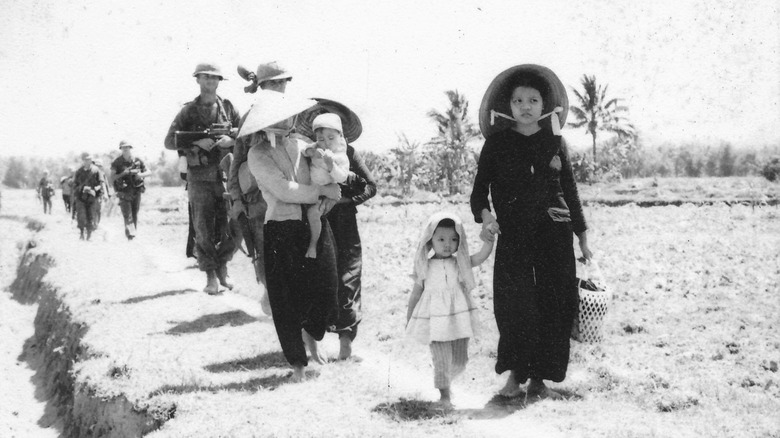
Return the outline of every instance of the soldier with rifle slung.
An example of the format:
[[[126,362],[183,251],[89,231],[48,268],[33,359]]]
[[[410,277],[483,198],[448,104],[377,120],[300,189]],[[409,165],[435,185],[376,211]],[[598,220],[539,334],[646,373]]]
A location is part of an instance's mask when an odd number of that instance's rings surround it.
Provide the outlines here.
[[[231,289],[226,265],[234,253],[235,244],[228,230],[226,201],[223,197],[225,190],[219,165],[221,160],[232,149],[239,122],[239,114],[231,102],[218,96],[216,92],[220,81],[225,79],[218,66],[212,63],[197,64],[194,74],[201,93],[193,101],[186,103],[176,116],[165,139],[165,148],[177,151],[187,159],[188,198],[193,210],[193,223],[195,230],[195,252],[200,270],[207,273],[207,282],[204,292],[214,294],[219,293],[219,285]]]

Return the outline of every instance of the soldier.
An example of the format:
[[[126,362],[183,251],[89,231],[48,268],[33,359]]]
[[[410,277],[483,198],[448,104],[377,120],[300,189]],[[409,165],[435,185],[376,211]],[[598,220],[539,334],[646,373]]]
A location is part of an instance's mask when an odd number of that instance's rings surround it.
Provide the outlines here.
[[[133,147],[129,142],[122,140],[119,145],[122,154],[111,163],[111,172],[113,184],[125,224],[125,234],[128,240],[134,239],[136,234],[138,214],[140,205],[141,195],[145,190],[144,179],[152,173],[147,169],[143,161],[133,155],[132,151]]]
[[[234,253],[235,244],[227,228],[227,207],[223,194],[225,190],[219,165],[220,161],[232,148],[240,117],[237,111],[229,100],[221,98],[216,92],[220,81],[225,79],[218,66],[212,63],[197,64],[194,74],[201,93],[193,101],[186,103],[176,116],[170,127],[165,140],[165,148],[178,151],[187,157],[187,170],[188,198],[193,210],[193,225],[195,229],[195,252],[200,270],[207,273],[207,282],[204,292],[214,294],[219,293],[219,285],[231,289],[226,265]],[[176,145],[176,131],[206,131],[215,124],[226,124],[230,131],[229,135],[202,138],[185,145]]]
[[[60,184],[63,202],[64,202],[66,212],[71,213],[71,197],[73,182],[73,169],[69,167],[66,172],[68,172],[64,176],[60,178]]]
[[[99,206],[99,199],[103,191],[103,183],[101,173],[97,166],[93,164],[92,157],[86,152],[81,155],[82,165],[76,172],[74,178],[74,188],[73,195],[75,199],[75,204],[78,227],[80,231],[80,240],[90,240],[92,232],[96,229],[96,222]]]
[[[55,192],[53,180],[49,176],[49,171],[44,169],[43,176],[39,182],[37,190],[38,198],[42,201],[44,212],[44,214],[51,214],[52,203],[51,199],[54,195]]]
[[[232,199],[232,208],[231,215],[244,223],[244,241],[249,255],[252,259],[256,275],[256,279],[265,289],[266,283],[263,253],[264,237],[263,231],[264,221],[267,205],[253,177],[249,174],[248,169],[245,165],[252,137],[246,136],[237,140],[234,150],[234,157],[229,173],[227,187]],[[260,63],[255,74],[244,71],[245,79],[251,80],[253,84],[245,88],[246,92],[254,93],[258,87],[264,90],[269,90],[284,93],[288,82],[292,80],[292,74],[275,62]],[[271,309],[266,292],[261,299],[261,305],[264,313],[271,315]],[[239,180],[242,166],[248,183],[243,191]],[[243,69],[239,68],[240,74]]]

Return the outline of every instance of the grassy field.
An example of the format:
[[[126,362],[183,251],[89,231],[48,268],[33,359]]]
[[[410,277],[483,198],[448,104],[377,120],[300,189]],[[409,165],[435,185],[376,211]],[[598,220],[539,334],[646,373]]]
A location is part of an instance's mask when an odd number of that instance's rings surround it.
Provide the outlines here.
[[[568,400],[525,404],[522,399],[504,399],[496,394],[505,377],[494,374],[497,335],[492,315],[492,257],[478,269],[474,296],[480,308],[485,333],[471,344],[468,370],[454,386],[455,410],[440,410],[430,403],[436,398],[428,349],[403,340],[407,296],[411,288],[411,258],[421,224],[430,213],[446,208],[463,216],[471,247],[477,249],[478,231],[464,203],[443,201],[393,206],[392,200],[373,200],[359,209],[359,224],[364,246],[364,319],[354,350],[362,360],[311,366],[307,382],[292,385],[270,319],[261,313],[258,301],[262,291],[254,282],[248,259],[239,252],[229,266],[238,288],[213,298],[202,293],[204,278],[184,256],[186,202],[181,189],[150,189],[144,197],[139,238],[126,243],[118,216],[106,217],[93,242],[81,242],[59,205],[51,218],[36,214],[33,193],[4,191],[2,220],[27,215],[46,223],[36,250],[57,260],[47,276],[75,323],[88,327],[80,342],[84,350],[72,370],[77,386],[97,400],[127,400],[139,410],[156,411],[161,424],[149,437],[215,436],[544,436],[621,437],[780,436],[780,391],[778,326],[780,322],[780,210],[760,200],[776,198],[777,187],[754,180],[722,180],[638,180],[618,186],[580,186],[584,200],[610,195],[649,199],[652,193],[689,193],[688,198],[733,200],[755,199],[747,205],[692,205],[654,207],[589,205],[586,210],[591,245],[611,288],[612,299],[605,323],[605,341],[595,345],[573,342],[568,379],[554,387],[569,395]],[[332,357],[338,351],[337,339],[330,334],[323,345]],[[90,275],[83,275],[84,260],[89,261]]]

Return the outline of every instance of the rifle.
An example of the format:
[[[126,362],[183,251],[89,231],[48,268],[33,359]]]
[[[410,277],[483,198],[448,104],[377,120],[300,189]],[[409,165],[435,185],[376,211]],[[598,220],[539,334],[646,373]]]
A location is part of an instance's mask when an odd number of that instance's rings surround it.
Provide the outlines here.
[[[209,128],[202,131],[174,131],[174,143],[177,150],[189,151],[194,146],[193,142],[206,138],[211,138],[216,140],[223,135],[234,135],[238,132],[236,128],[231,128],[231,123],[214,123]]]

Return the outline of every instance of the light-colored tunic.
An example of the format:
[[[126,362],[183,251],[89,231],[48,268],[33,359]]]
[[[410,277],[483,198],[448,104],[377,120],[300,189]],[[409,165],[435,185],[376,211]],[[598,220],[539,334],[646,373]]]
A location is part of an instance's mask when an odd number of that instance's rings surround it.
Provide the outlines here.
[[[470,297],[458,280],[458,266],[455,257],[451,257],[444,259],[429,259],[427,275],[424,281],[423,291],[406,329],[407,336],[423,344],[429,344],[433,341],[442,342],[465,338],[471,338],[478,334],[478,319],[476,309]]]

